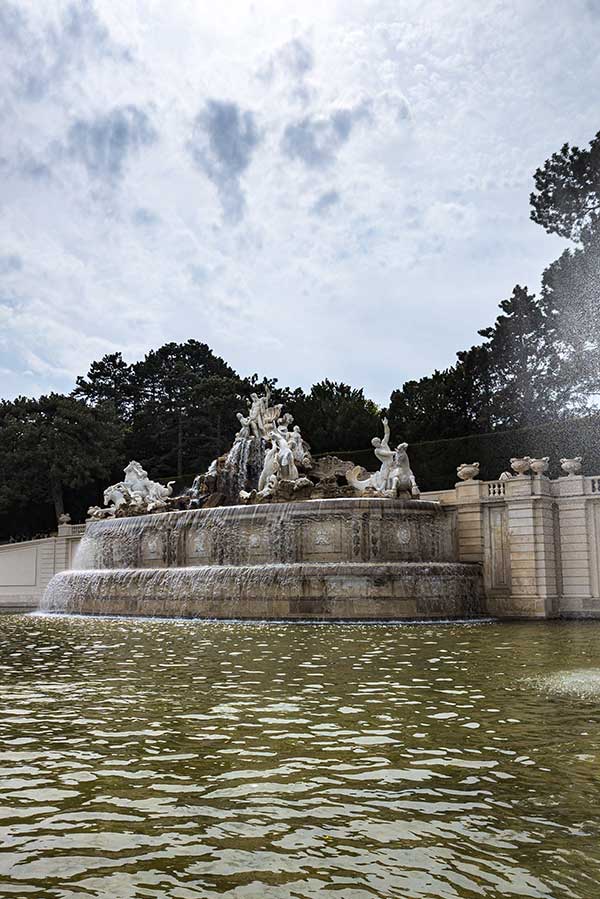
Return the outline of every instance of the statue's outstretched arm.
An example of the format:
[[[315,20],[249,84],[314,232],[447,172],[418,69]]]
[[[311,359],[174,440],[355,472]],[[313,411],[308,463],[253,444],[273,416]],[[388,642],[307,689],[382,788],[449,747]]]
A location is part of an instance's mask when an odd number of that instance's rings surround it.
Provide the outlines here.
[[[382,442],[383,445],[389,446],[389,440],[391,435],[389,426],[387,418],[382,418],[382,422],[384,426],[384,436]]]

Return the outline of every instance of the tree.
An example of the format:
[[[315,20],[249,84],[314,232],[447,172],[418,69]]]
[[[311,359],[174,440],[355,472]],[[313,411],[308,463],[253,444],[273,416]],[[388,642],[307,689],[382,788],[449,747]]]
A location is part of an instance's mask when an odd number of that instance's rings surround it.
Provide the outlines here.
[[[564,379],[573,386],[573,407],[581,409],[597,404],[597,396],[600,390],[600,338],[598,327],[600,316],[600,131],[585,149],[564,145],[558,153],[553,154],[535,174],[536,191],[531,195],[531,217],[548,231],[577,242],[578,246],[566,250],[543,274],[542,296],[555,321],[555,339],[560,352],[560,364]]]
[[[449,392],[450,370],[442,371],[437,370],[430,376],[406,382],[401,389],[394,390],[391,395],[388,417],[392,433],[404,441],[411,443],[453,436],[454,423],[449,412]]]
[[[525,288],[516,285],[510,298],[501,302],[500,307],[505,314],[498,316],[494,325],[478,332],[487,340],[486,347],[490,354],[491,401],[491,418],[494,428],[516,428],[553,419],[563,414],[567,408],[573,391],[572,386],[564,378],[561,368],[561,359],[555,340],[555,321],[541,302]]]
[[[73,397],[52,393],[37,400],[20,397],[13,402],[1,402],[0,407],[0,478],[5,486],[1,499],[5,512],[13,505],[26,505],[32,502],[53,502],[57,519],[64,511],[64,487],[80,487],[98,478],[105,478],[111,474],[121,451],[122,428],[111,404],[101,404],[92,409]]]
[[[381,410],[371,401],[365,397],[362,389],[353,388],[345,384],[325,380],[314,385],[307,396],[300,391],[296,392],[288,406],[310,444],[314,452],[348,451],[368,446],[372,437],[381,430],[380,418]]]
[[[561,256],[547,268],[543,275],[542,292],[546,305],[554,317],[555,347],[560,355],[560,371],[564,381],[571,386],[573,408],[580,411],[596,404],[600,387],[600,229],[594,231],[590,228],[583,233],[581,247],[565,250]]]
[[[532,220],[541,225],[548,232],[576,241],[580,240],[585,231],[597,231],[600,214],[600,131],[587,148],[582,150],[565,143],[559,152],[553,154],[534,174],[535,189],[530,198]]]
[[[98,362],[93,362],[86,378],[78,378],[74,394],[93,406],[103,402],[111,402],[126,424],[125,452],[129,457],[139,459],[156,477],[201,470],[230,444],[238,424],[234,413],[245,406],[241,400],[250,390],[249,382],[242,380],[230,366],[212,352],[207,345],[195,340],[180,344],[172,342],[150,352],[139,362],[128,365],[119,353],[108,355]]]
[[[117,413],[125,422],[129,422],[139,403],[139,396],[136,386],[133,366],[126,363],[122,357],[122,353],[117,353],[106,355],[99,361],[93,361],[86,377],[79,376],[76,380],[76,387],[72,395],[94,406],[107,402],[112,403]]]

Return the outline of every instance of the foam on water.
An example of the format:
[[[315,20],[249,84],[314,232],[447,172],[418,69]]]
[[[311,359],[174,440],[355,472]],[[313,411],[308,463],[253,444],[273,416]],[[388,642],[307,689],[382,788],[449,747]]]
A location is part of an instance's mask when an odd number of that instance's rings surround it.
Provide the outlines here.
[[[537,690],[552,695],[578,699],[586,701],[600,701],[600,668],[582,668],[573,670],[561,671],[533,678],[527,678],[527,683]]]

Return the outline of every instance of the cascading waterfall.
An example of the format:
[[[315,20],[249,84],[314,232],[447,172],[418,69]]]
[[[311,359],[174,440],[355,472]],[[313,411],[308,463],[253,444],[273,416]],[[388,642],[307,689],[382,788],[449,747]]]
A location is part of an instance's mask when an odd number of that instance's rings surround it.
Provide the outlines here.
[[[264,441],[255,437],[237,439],[229,451],[218,477],[218,492],[224,496],[228,502],[235,504],[239,502],[240,491],[249,490],[256,487],[264,461],[265,451]]]

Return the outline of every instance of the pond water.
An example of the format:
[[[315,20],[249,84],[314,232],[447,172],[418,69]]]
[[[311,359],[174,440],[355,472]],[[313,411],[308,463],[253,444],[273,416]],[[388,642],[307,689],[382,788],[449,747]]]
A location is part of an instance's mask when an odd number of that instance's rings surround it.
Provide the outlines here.
[[[600,623],[381,625],[294,625],[30,616],[0,616],[0,897],[131,899],[135,897],[277,899],[332,896],[341,899],[524,897],[594,899],[600,889]]]

